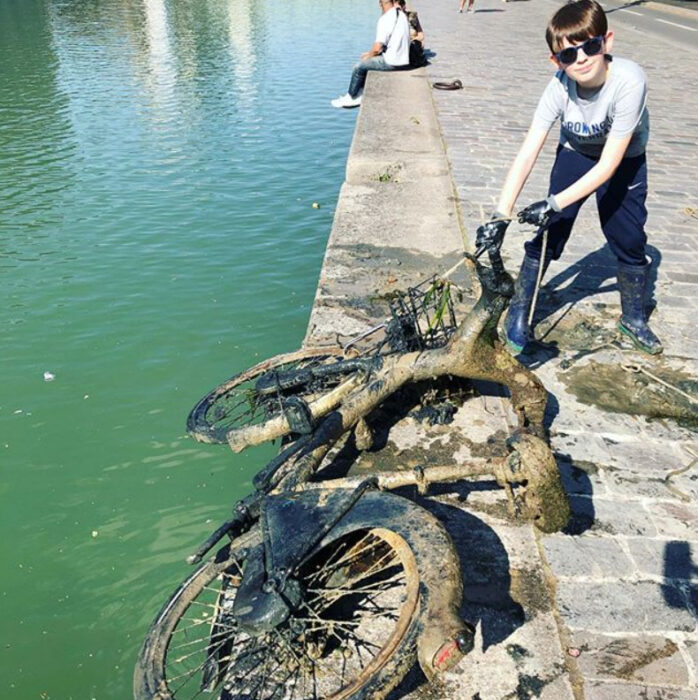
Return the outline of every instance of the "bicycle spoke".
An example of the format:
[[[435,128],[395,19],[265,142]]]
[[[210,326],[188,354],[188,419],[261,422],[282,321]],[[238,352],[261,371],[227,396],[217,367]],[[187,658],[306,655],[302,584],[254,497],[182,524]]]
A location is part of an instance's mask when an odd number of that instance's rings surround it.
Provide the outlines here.
[[[388,584],[394,584],[405,580],[403,573],[372,585],[360,586],[354,587],[340,586],[328,588],[313,589],[309,589],[310,592],[319,593],[312,601],[323,597],[330,597],[337,599],[349,594],[364,593],[377,593],[384,592],[396,586]]]
[[[258,679],[253,685],[247,686],[249,693],[254,697],[256,697],[262,700],[264,694],[264,690],[271,675],[280,667],[281,663],[277,658],[273,660],[277,663],[270,671],[269,664],[272,659],[272,649],[268,648],[267,647],[261,672]]]
[[[219,637],[223,635],[227,634],[228,630],[224,630],[205,635],[196,639],[179,644],[175,645],[168,645],[168,654],[177,649],[191,646],[200,642],[207,640],[211,640],[215,637]]]
[[[214,647],[199,666],[186,672],[174,677],[168,677],[168,685],[186,676],[188,678],[181,685],[172,692],[172,695],[176,697],[176,693],[184,687],[192,678],[196,674],[203,669],[208,662],[212,659],[215,654],[225,643],[225,640],[214,646]]]
[[[185,627],[179,627],[175,629],[172,636],[176,634],[184,633],[185,638],[187,636],[187,632],[193,628],[210,623],[211,619],[207,615],[207,617],[199,619],[195,617],[195,621]],[[226,627],[227,630],[231,631],[235,631],[236,628],[230,627]]]
[[[375,536],[370,532],[365,535],[354,545],[338,560],[333,561],[331,556],[328,560],[315,574],[308,577],[309,582],[316,580],[322,573],[331,572],[348,561],[347,557],[358,559],[360,554],[370,551],[383,544],[380,540],[375,540]],[[375,541],[367,546],[360,549],[357,549],[363,542],[373,538]]]
[[[251,637],[240,629],[234,619],[233,608],[241,581],[242,562],[232,557],[194,582],[198,589],[187,600],[169,631],[162,677],[165,690],[173,700],[222,700],[325,700],[345,694],[349,687],[363,688],[399,647],[395,646],[405,633],[406,614],[413,616],[418,580],[408,577],[405,555],[411,556],[405,542],[370,529],[352,531],[319,548],[293,573],[301,585],[304,598],[289,620],[259,637]]]

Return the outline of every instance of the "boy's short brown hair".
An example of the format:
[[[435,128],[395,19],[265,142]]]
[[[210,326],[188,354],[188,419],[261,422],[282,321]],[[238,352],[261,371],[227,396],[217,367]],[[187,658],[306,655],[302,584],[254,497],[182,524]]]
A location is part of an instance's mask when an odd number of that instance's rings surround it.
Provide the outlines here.
[[[578,0],[570,2],[563,6],[553,15],[546,29],[546,40],[552,53],[556,55],[563,47],[563,41],[565,37],[570,43],[582,41],[595,36],[605,36],[608,30],[607,18],[603,9],[596,0]]]

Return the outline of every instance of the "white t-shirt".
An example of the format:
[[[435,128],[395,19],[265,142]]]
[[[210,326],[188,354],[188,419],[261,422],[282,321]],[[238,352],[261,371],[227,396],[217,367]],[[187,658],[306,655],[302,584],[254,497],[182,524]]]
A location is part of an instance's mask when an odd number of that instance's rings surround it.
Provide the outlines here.
[[[633,134],[624,157],[638,156],[644,153],[649,133],[649,116],[647,108],[647,82],[643,70],[629,59],[613,58],[607,79],[599,89],[589,94],[580,94],[576,81],[570,80],[563,71],[558,71],[543,93],[533,119],[533,125],[547,131],[557,119],[561,120],[560,142],[563,146],[592,157],[599,157],[608,136],[619,137]]]
[[[410,37],[409,24],[405,13],[394,8],[382,14],[378,21],[375,42],[386,46],[383,56],[386,63],[393,66],[403,66],[409,64],[409,55]]]

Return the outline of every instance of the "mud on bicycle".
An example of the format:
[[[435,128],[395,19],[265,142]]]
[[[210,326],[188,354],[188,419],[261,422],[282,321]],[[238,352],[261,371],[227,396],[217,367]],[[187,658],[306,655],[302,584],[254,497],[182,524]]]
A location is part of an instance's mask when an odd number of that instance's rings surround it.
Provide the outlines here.
[[[501,347],[495,329],[514,287],[497,251],[489,250],[490,268],[469,255],[482,287],[477,303],[457,322],[447,281],[435,277],[394,300],[381,342],[362,352],[350,347],[309,348],[267,360],[229,379],[199,401],[189,415],[187,429],[198,441],[226,443],[234,450],[282,437],[282,449],[252,480],[256,491],[236,504],[232,515],[187,560],[200,566],[175,591],[153,622],[140,653],[134,677],[135,700],[182,700],[200,697],[292,700],[298,698],[353,700],[385,697],[417,660],[428,679],[454,666],[473,646],[473,627],[458,616],[463,591],[458,556],[442,524],[424,508],[390,490],[413,484],[424,494],[430,484],[491,475],[506,492],[509,511],[548,532],[563,528],[569,517],[569,505],[542,426],[547,393],[539,380]],[[366,417],[403,386],[440,377],[489,380],[507,386],[519,426],[509,440],[509,455],[480,462],[381,473],[372,477],[314,478],[331,449],[350,432],[359,450],[371,448],[372,434]],[[228,541],[211,559],[201,562],[222,539]]]

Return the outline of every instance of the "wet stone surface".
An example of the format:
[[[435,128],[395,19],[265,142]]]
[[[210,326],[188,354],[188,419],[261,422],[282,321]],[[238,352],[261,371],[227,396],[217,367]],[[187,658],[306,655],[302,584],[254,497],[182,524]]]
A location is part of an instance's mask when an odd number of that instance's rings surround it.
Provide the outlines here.
[[[583,629],[616,634],[625,630],[695,632],[696,619],[682,590],[674,585],[656,583],[652,581],[625,581],[621,580],[605,581],[560,579],[557,584],[558,604],[565,621],[571,629]]]
[[[580,669],[586,678],[597,680],[620,680],[657,685],[687,685],[689,678],[686,663],[677,643],[666,636],[643,635],[632,637],[602,635],[585,632],[577,632],[572,635],[571,642],[574,647],[579,650],[578,663]]]
[[[635,415],[642,415],[652,418],[672,418],[691,428],[698,426],[698,406],[683,395],[643,373],[631,371],[618,364],[601,363],[593,361],[572,367],[563,375],[563,381],[580,402],[594,405],[607,411]],[[685,373],[654,365],[651,373],[668,384],[691,396],[698,396],[698,381]]]
[[[654,108],[648,253],[661,264],[653,283],[652,326],[666,345],[660,359],[638,355],[614,328],[620,312],[613,257],[602,239],[593,202],[585,204],[562,260],[552,262],[536,311],[538,345],[520,359],[538,374],[549,392],[546,419],[556,460],[572,502],[573,518],[564,532],[545,536],[509,517],[504,494],[490,478],[433,487],[421,502],[444,523],[458,550],[464,586],[462,615],[477,625],[476,648],[438,682],[429,685],[416,667],[390,696],[391,700],[463,698],[467,700],[686,700],[698,697],[698,438],[692,405],[641,372],[624,371],[620,364],[639,365],[685,392],[697,392],[698,339],[687,315],[698,308],[690,266],[698,262],[695,244],[698,226],[684,215],[681,203],[698,198],[698,161],[674,146],[676,121],[696,127],[695,106],[678,88],[672,74],[672,45],[638,34],[615,12],[612,19],[624,53],[645,66],[649,76],[653,105],[675,104],[672,117]],[[494,203],[548,75],[540,37],[555,3],[520,3],[479,0],[474,15],[457,15],[450,0],[416,3],[435,58],[427,70],[429,81],[462,78],[465,90],[432,93],[458,203],[457,213],[449,181],[433,182],[444,163],[436,159],[425,167],[410,161],[410,148],[423,159],[425,139],[388,153],[385,129],[380,131],[378,163],[371,163],[365,143],[358,151],[362,159],[342,193],[309,330],[310,341],[328,341],[367,329],[384,316],[390,294],[456,262],[464,240],[472,248],[475,229]],[[409,401],[396,407],[374,450],[358,454],[349,443],[344,449],[345,465],[355,473],[432,464],[464,463],[503,453],[515,419],[498,389],[478,386],[444,426],[415,421]],[[402,129],[390,104],[370,97],[394,96],[377,88],[397,76],[370,77],[362,111],[382,110],[356,132],[369,137],[368,124],[392,124],[395,134]],[[519,200],[523,204],[542,198],[556,144],[549,141]],[[514,272],[531,231],[513,222],[503,248],[506,266]],[[492,45],[517,36],[517,52],[501,53],[493,65]],[[473,281],[464,276],[458,282],[473,299]],[[463,237],[457,225],[458,212],[464,225]],[[404,494],[419,498],[413,488]]]

